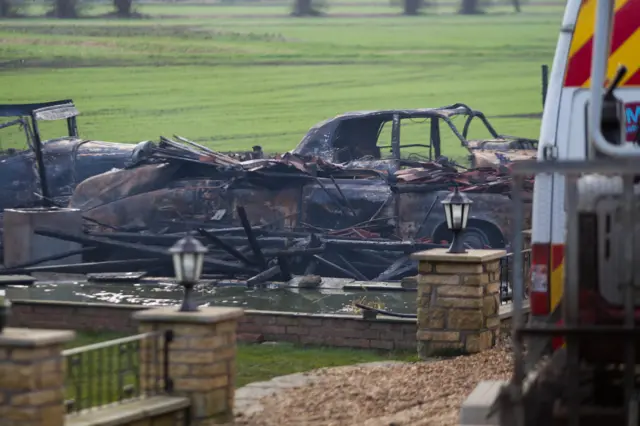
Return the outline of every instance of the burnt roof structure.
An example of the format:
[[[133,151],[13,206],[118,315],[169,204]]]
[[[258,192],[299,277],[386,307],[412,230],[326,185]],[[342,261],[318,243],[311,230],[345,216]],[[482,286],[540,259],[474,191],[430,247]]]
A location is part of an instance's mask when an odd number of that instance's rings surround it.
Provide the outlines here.
[[[292,152],[293,154],[317,156],[325,160],[341,163],[356,160],[362,157],[371,156],[375,159],[382,158],[380,148],[391,148],[391,159],[401,159],[401,148],[413,148],[420,147],[429,149],[429,160],[436,159],[442,155],[440,122],[444,122],[462,145],[468,148],[468,136],[470,125],[474,119],[478,118],[494,140],[506,141],[513,138],[499,134],[487,119],[483,113],[461,103],[451,105],[438,108],[404,109],[347,112],[318,123],[311,128]],[[427,143],[413,144],[400,144],[401,121],[406,119],[422,119],[429,120],[430,130]],[[383,127],[388,122],[392,123],[391,145],[378,145],[379,139]],[[461,132],[451,119],[457,116],[466,116]]]
[[[31,116],[35,112],[40,109],[64,106],[67,107],[71,106],[75,108],[72,100],[70,98],[66,100],[62,100],[38,103],[24,104],[8,104],[0,105],[0,117],[18,117]]]

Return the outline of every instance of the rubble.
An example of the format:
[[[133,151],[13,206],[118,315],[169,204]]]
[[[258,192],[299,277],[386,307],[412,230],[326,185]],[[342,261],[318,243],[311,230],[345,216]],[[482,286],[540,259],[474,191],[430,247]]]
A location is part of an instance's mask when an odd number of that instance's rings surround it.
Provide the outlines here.
[[[288,281],[301,274],[351,278],[360,281],[394,281],[416,274],[416,263],[408,258],[412,252],[445,245],[450,237],[439,203],[455,185],[474,202],[465,241],[471,247],[509,247],[511,213],[509,163],[535,155],[535,141],[498,135],[483,114],[460,103],[443,108],[346,113],[312,127],[294,150],[267,158],[259,145],[247,153],[220,153],[181,136],[161,137],[158,142],[145,141],[135,145],[101,143],[100,151],[82,152],[83,168],[109,157],[109,169],[72,181],[49,180],[57,184],[42,187],[39,197],[51,204],[81,209],[85,220],[85,234],[77,235],[60,230],[38,229],[38,234],[83,244],[84,263],[71,265],[39,266],[43,259],[0,272],[4,274],[86,271],[94,273],[144,271],[153,276],[171,275],[167,249],[187,232],[193,232],[209,249],[203,272],[209,276],[238,278],[249,288],[273,280]],[[442,155],[439,124],[443,121],[469,152],[470,162],[466,167]],[[400,144],[401,120],[424,119],[430,130],[427,144]],[[33,114],[43,109],[65,107],[66,113],[39,117],[70,120],[70,136],[63,139],[73,154],[94,142],[80,141],[74,128],[77,112],[67,104],[42,107],[40,103]],[[466,140],[471,120],[481,120],[493,138],[485,141]],[[391,157],[383,158],[377,138],[385,123],[392,125]],[[416,147],[426,148],[427,156],[401,155],[401,150]],[[466,116],[464,129],[459,132],[451,120],[454,116]],[[61,182],[64,189],[75,188],[66,203],[56,185]],[[46,155],[59,140],[44,142],[42,152]],[[41,170],[33,163],[40,176],[50,176]],[[78,164],[74,162],[70,167],[75,175]],[[67,158],[57,151],[54,158]]]

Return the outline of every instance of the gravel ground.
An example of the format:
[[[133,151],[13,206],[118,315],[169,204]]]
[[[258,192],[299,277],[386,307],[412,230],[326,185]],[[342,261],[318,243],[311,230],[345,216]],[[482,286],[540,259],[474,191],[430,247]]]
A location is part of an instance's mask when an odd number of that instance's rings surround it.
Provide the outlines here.
[[[324,369],[313,372],[321,377],[310,385],[263,398],[261,402],[265,409],[261,412],[244,418],[238,417],[233,425],[252,426],[292,426],[296,425],[315,426],[450,426],[457,425],[460,405],[480,380],[504,380],[510,377],[512,365],[511,353],[504,344],[493,349],[482,353],[430,362],[410,363],[381,367],[344,367]]]

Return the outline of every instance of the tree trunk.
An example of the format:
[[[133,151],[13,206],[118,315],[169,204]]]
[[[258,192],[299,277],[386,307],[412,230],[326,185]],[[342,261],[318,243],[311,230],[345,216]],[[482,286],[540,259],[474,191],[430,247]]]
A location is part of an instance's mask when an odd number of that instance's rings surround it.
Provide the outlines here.
[[[0,17],[10,17],[11,13],[11,5],[10,0],[0,0]]]
[[[58,18],[68,19],[69,18],[74,18],[78,17],[76,9],[77,5],[75,0],[55,0],[55,8],[54,15]]]
[[[131,17],[132,0],[114,0],[114,7],[116,11],[117,16],[122,17]]]
[[[312,7],[311,0],[295,0],[293,16],[305,16],[314,15]]]
[[[409,16],[418,15],[420,8],[421,4],[421,0],[404,0],[404,14]]]
[[[461,8],[459,12],[461,14],[478,14],[481,12],[480,11],[478,7],[478,0],[462,0]]]

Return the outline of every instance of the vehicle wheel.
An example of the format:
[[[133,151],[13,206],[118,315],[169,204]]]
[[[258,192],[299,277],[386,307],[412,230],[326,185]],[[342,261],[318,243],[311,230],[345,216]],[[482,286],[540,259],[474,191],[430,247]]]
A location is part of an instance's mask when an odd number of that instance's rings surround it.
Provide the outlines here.
[[[491,247],[491,241],[487,234],[481,229],[473,227],[466,229],[461,235],[463,242],[467,248],[476,249],[483,249]]]
[[[494,225],[483,220],[469,219],[468,227],[461,237],[467,248],[478,249],[484,249],[488,248],[501,249],[505,248],[505,239],[500,230]],[[446,228],[446,223],[441,223],[434,231],[432,235],[432,240],[439,243],[445,241],[450,242],[453,236],[451,232]]]

